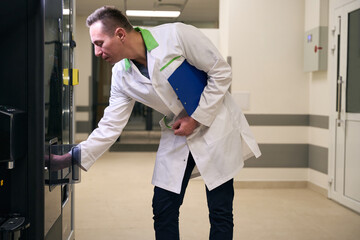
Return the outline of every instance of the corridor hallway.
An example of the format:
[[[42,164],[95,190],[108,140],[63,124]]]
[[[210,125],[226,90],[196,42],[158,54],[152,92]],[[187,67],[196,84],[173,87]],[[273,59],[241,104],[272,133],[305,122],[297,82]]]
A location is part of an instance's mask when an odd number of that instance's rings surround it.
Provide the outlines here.
[[[150,240],[154,239],[152,212],[151,204],[153,188],[151,180],[155,157],[155,152],[106,152],[92,167],[89,171],[82,173],[82,183],[75,186],[75,239],[80,240]],[[360,239],[360,215],[328,199],[322,195],[307,188],[262,188],[252,189],[240,188],[235,182],[234,217],[234,240],[356,240]],[[200,177],[190,181],[180,213],[180,235],[182,240],[208,240],[209,223],[204,184]]]

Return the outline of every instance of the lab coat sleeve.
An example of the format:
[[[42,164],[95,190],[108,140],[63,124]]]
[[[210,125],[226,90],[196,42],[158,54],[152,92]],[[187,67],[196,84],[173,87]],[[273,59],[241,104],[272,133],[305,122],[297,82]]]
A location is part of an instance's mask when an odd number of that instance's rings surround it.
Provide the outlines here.
[[[87,171],[92,165],[117,139],[121,133],[123,129],[127,123],[132,111],[135,101],[127,96],[121,92],[116,83],[117,79],[116,72],[113,71],[112,83],[111,90],[111,96],[109,102],[109,106],[104,110],[104,114],[97,127],[90,135],[86,141],[80,143],[81,147],[81,168]]]
[[[192,65],[201,70],[205,71],[208,75],[208,79],[207,86],[205,87],[200,99],[198,107],[191,116],[200,123],[206,126],[210,126],[216,116],[224,98],[224,97],[230,86],[232,78],[231,68],[208,38],[199,30],[192,26],[178,23],[177,26],[177,37],[179,41],[186,59]]]

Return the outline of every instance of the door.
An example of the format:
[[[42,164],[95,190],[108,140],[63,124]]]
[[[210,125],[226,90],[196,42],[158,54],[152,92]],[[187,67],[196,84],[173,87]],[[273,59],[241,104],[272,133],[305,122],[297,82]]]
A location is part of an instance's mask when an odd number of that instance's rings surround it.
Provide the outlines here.
[[[77,45],[73,39],[74,15],[74,8],[75,0],[62,0],[63,5],[62,12],[62,71],[63,75],[62,96],[62,136],[63,150],[74,143],[74,133],[73,108],[74,104],[73,97],[73,91],[75,79],[73,79],[74,67],[74,49]],[[74,181],[69,181],[71,182],[61,185],[61,198],[62,220],[62,240],[71,240],[75,239],[74,228],[74,196],[75,191]],[[62,178],[72,179],[74,172],[80,170],[73,167],[71,168],[66,168],[62,170]]]
[[[72,32],[73,26],[73,0],[45,0],[45,7],[44,38],[45,41],[44,50],[44,91],[45,113],[45,156],[49,156],[49,162],[52,159],[51,154],[61,155],[70,151],[73,145],[73,85],[75,85],[76,71],[73,67],[73,52],[75,45]],[[45,239],[57,240],[74,239],[73,209],[74,179],[74,173],[79,171],[77,166],[73,166],[55,171],[48,167],[45,170],[44,203],[45,201],[45,226],[44,231]]]
[[[45,135],[45,146],[62,143],[62,63],[62,4],[61,0],[52,1],[46,0],[45,5],[44,32],[44,79]],[[46,185],[44,187],[44,233],[45,239],[61,240],[61,221],[59,220],[61,216],[61,188],[51,183],[53,179],[61,179],[61,171],[50,171],[46,169],[44,172]],[[49,155],[49,152],[45,152],[45,155]],[[45,151],[49,148],[46,146]]]
[[[334,126],[335,149],[332,176],[333,179],[330,191],[330,197],[336,201],[360,213],[360,115],[360,2],[356,1],[336,10],[335,11],[336,25],[333,38],[334,37],[337,47],[334,51],[333,69],[336,69],[336,74],[332,73],[332,78],[336,84],[336,119],[333,120]]]

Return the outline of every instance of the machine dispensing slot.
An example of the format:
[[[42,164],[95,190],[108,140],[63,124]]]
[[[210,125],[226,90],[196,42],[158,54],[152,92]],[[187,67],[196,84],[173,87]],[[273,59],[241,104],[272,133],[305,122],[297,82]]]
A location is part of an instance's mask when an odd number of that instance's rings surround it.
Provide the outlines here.
[[[46,165],[45,170],[47,173],[45,179],[45,184],[49,186],[49,190],[50,192],[58,185],[69,183],[69,179],[67,178],[63,178],[61,170],[52,170],[51,163],[54,157],[54,155],[61,154],[61,152],[55,151],[62,145],[57,145],[58,141],[58,138],[54,138],[49,141],[47,146],[46,147],[47,149],[45,157],[45,161],[48,161]]]
[[[71,183],[76,183],[80,182],[80,168],[77,163],[77,159],[80,159],[80,150],[77,146],[72,144],[68,144],[58,145],[58,140],[55,138],[50,140],[48,144],[47,149],[45,156],[46,166],[45,171],[47,171],[45,182],[49,187],[50,191],[58,185],[66,184]],[[62,169],[58,170],[53,170],[51,164],[55,157],[63,156],[64,154],[71,153],[71,161],[69,161],[69,165]]]

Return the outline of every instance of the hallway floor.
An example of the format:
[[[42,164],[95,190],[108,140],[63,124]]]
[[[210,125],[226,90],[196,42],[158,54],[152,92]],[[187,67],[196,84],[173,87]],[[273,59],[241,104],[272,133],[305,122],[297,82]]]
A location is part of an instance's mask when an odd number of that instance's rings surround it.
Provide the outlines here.
[[[155,152],[108,152],[92,166],[91,170],[82,173],[81,184],[76,185],[75,200],[75,240],[150,240],[154,238],[151,202],[153,188],[151,180],[155,157]],[[244,189],[236,188],[234,203],[234,240],[246,239],[251,240],[360,240],[360,215],[346,208],[307,188],[287,189]],[[180,232],[182,240],[208,240],[209,223],[204,184],[200,177],[190,181],[180,213]]]

